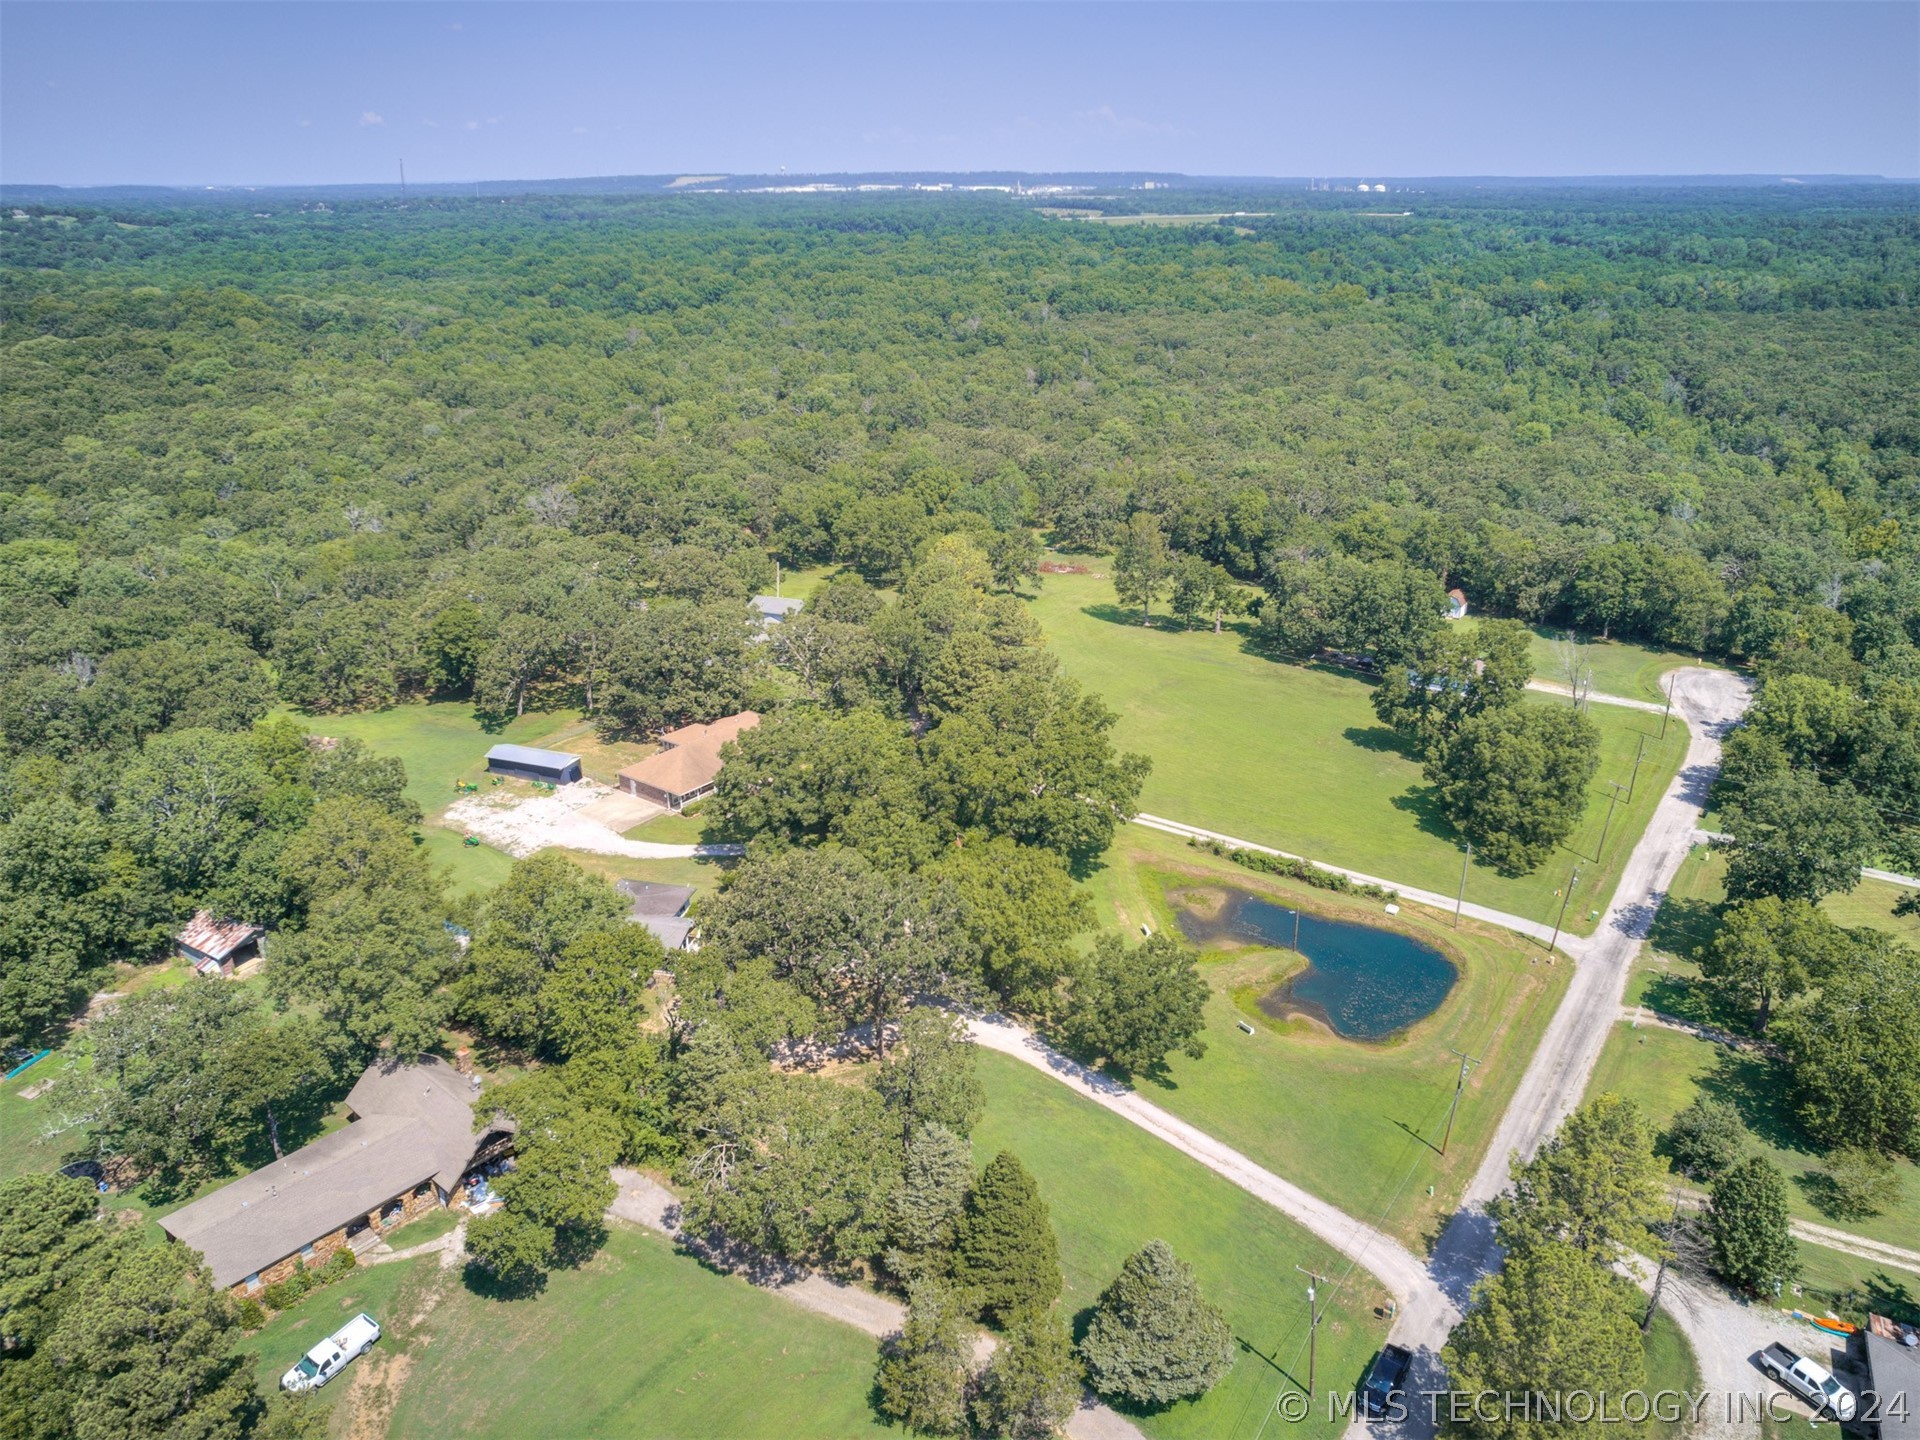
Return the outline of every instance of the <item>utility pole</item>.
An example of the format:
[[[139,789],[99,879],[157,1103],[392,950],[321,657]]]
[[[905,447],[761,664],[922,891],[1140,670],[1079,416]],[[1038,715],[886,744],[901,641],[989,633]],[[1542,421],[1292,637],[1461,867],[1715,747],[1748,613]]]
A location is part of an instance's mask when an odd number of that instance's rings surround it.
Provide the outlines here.
[[[1610,804],[1595,858],[1596,864],[1602,863],[1605,842],[1622,787],[1616,782],[1609,781],[1610,791]]]
[[[1455,929],[1459,928],[1464,899],[1464,891],[1467,880],[1472,853],[1471,843],[1467,842],[1463,862],[1462,873],[1456,903]]]
[[[1637,773],[1644,756],[1645,738],[1643,733],[1639,741],[1639,746],[1628,788],[1627,801],[1631,803],[1637,781]]]
[[[1677,681],[1677,671],[1669,679],[1666,707],[1663,713],[1662,725],[1659,738],[1664,739],[1665,733],[1673,702],[1675,686]]]
[[[1465,1052],[1452,1048],[1449,1052],[1460,1057],[1461,1063],[1441,1148],[1442,1157],[1446,1156],[1455,1117],[1470,1065],[1481,1063],[1477,1058],[1468,1056]]]
[[[1562,896],[1562,902],[1549,946],[1550,955],[1554,952],[1562,925],[1566,908],[1578,878],[1580,868],[1577,864],[1573,869],[1569,882]]]
[[[1309,1364],[1308,1395],[1310,1401],[1316,1392],[1317,1328],[1324,1310],[1317,1306],[1317,1286],[1327,1283],[1325,1277],[1296,1264],[1295,1269],[1308,1276],[1309,1282],[1307,1289],[1310,1321],[1309,1332]]]
[[[1667,1271],[1675,1256],[1675,1242],[1678,1234],[1682,1203],[1682,1193],[1677,1186],[1673,1193],[1673,1208],[1667,1234],[1663,1238],[1659,1262],[1648,1304],[1643,1316],[1640,1327],[1643,1335],[1649,1332],[1662,1295]]]
[[[406,180],[404,166],[404,160],[402,157],[399,161],[400,184],[401,192],[401,198],[404,204],[407,197],[407,193]]]

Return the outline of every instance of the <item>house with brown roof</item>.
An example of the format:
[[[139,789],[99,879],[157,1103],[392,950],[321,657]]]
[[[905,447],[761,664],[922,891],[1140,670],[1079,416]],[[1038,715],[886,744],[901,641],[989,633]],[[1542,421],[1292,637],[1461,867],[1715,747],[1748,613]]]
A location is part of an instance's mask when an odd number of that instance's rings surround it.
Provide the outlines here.
[[[210,977],[232,978],[242,967],[264,955],[264,927],[241,921],[216,919],[209,910],[199,910],[176,938],[179,954],[199,974]]]
[[[723,764],[719,752],[724,745],[760,722],[757,712],[745,711],[709,723],[683,726],[659,737],[659,752],[617,773],[620,789],[675,811],[712,791]]]
[[[429,1056],[413,1064],[385,1063],[368,1068],[347,1096],[350,1124],[159,1219],[162,1230],[203,1255],[217,1285],[247,1295],[293,1274],[299,1266],[318,1267],[343,1245],[360,1249],[377,1242],[385,1230],[460,1198],[467,1174],[510,1150],[513,1124],[502,1116],[476,1135],[470,1081],[445,1062]]]

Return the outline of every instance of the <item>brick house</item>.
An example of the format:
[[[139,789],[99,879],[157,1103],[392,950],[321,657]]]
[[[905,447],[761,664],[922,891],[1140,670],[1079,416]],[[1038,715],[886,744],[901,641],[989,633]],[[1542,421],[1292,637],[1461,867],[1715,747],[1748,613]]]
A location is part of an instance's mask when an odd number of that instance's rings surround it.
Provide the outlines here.
[[[350,1124],[160,1219],[163,1231],[204,1256],[216,1285],[246,1296],[293,1274],[302,1263],[313,1269],[344,1245],[365,1248],[394,1226],[463,1197],[466,1173],[510,1150],[513,1124],[502,1116],[476,1135],[469,1081],[442,1060],[430,1056],[413,1065],[377,1064],[365,1072],[347,1096]]]

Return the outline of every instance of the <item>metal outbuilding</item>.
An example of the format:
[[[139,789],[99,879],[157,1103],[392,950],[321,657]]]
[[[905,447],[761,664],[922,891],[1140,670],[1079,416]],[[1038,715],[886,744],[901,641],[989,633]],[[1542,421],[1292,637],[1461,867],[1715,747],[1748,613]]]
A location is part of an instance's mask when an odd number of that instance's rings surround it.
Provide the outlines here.
[[[492,747],[487,754],[488,770],[493,773],[559,784],[578,782],[582,777],[580,756],[513,744],[500,744]]]

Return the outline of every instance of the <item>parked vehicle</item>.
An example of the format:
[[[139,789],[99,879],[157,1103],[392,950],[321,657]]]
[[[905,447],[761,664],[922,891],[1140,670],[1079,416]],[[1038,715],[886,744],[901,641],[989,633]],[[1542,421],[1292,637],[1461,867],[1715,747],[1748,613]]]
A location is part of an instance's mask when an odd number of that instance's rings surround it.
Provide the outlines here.
[[[1386,1344],[1373,1363],[1361,1387],[1361,1403],[1366,1415],[1382,1415],[1391,1410],[1404,1408],[1404,1389],[1412,1358],[1410,1351],[1398,1345]]]
[[[1856,1413],[1856,1399],[1829,1371],[1785,1346],[1776,1343],[1768,1345],[1760,1357],[1760,1367],[1763,1372],[1812,1405],[1817,1413],[1829,1412],[1840,1422],[1850,1421]]]
[[[294,1392],[316,1389],[326,1384],[343,1370],[350,1361],[365,1353],[381,1336],[381,1327],[369,1314],[361,1313],[352,1318],[341,1330],[316,1345],[282,1377],[281,1386],[283,1390]]]

